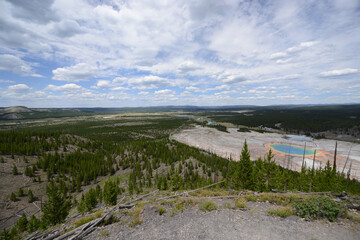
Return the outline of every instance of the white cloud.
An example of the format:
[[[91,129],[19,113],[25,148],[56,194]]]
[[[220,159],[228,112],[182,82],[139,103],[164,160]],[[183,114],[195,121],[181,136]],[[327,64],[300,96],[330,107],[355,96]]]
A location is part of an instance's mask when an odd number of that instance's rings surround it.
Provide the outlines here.
[[[140,91],[139,93],[138,91],[138,95],[143,95],[144,96],[149,95],[149,92],[144,91]]]
[[[220,94],[214,95],[205,94],[211,91],[222,92],[234,90],[245,93],[260,86],[277,86],[277,92],[286,92],[283,96],[327,88],[318,95],[312,94],[308,102],[321,103],[327,99],[320,94],[337,94],[340,87],[346,89],[358,81],[357,68],[360,58],[357,51],[360,44],[359,1],[324,1],[277,1],[271,2],[243,0],[153,1],[73,1],[69,0],[35,1],[6,0],[0,2],[1,13],[0,18],[0,79],[16,79],[12,85],[26,82],[31,89],[26,96],[38,96],[34,93],[40,84],[27,80],[25,76],[39,76],[37,72],[47,76],[41,80],[41,84],[49,85],[53,83],[50,79],[74,83],[87,80],[91,90],[85,89],[70,96],[77,86],[54,86],[49,88],[58,89],[55,97],[66,96],[68,104],[72,99],[75,103],[108,104],[146,104],[161,103],[159,91],[171,89],[170,97],[162,99],[175,104],[241,104],[245,102]],[[287,98],[283,100],[253,99],[255,104],[265,104],[301,101],[301,98]],[[289,93],[283,87],[291,85],[293,92]],[[53,77],[47,74],[53,70]],[[58,69],[48,69],[55,65]],[[347,77],[340,80],[340,76]]]
[[[10,86],[9,85],[8,90],[19,93],[26,92],[30,90],[31,90],[31,88],[25,84],[18,84],[14,85]]]
[[[126,85],[136,89],[144,90],[147,89],[152,89],[165,87],[174,86],[180,86],[185,83],[184,82],[183,80],[179,79],[171,79],[157,76],[153,75],[150,75],[146,76],[142,76],[129,78],[123,77],[119,77],[114,79],[113,82],[115,84],[122,85]]]
[[[168,89],[162,89],[164,90],[159,90],[154,92],[155,95],[174,95],[175,93],[175,91]]]
[[[59,23],[56,23],[51,31],[52,32],[59,37],[64,38],[75,36],[77,34],[79,34],[83,32],[80,27],[80,26],[76,21],[72,20],[65,20]]]
[[[277,60],[276,62],[279,63],[286,63],[290,61],[292,59],[285,59],[285,60],[282,58],[286,58],[291,56],[297,53],[305,50],[309,48],[314,46],[320,42],[316,41],[311,41],[309,42],[301,42],[299,45],[288,48],[287,48],[285,52],[280,52],[274,53],[270,55],[270,59]]]
[[[182,74],[184,74],[197,70],[202,68],[196,65],[196,64],[191,61],[188,61],[181,63],[178,69],[178,72]]]
[[[270,59],[275,59],[287,57],[287,53],[285,52],[276,52],[278,53],[271,54]]]
[[[84,81],[88,80],[88,79],[96,76],[96,72],[97,68],[85,63],[79,63],[70,67],[58,68],[52,71],[53,75],[54,75],[52,79],[62,81],[75,82]]]
[[[19,57],[7,54],[2,54],[4,55],[0,55],[0,70],[6,71],[10,71],[18,74],[26,76],[41,77],[41,75],[37,74],[34,73],[32,67],[27,63],[21,59]]]
[[[188,91],[200,92],[201,91],[198,87],[191,86],[184,88]]]
[[[73,83],[69,83],[71,84],[60,85],[62,86],[56,86],[51,84],[46,87],[45,90],[52,91],[57,91],[69,93],[77,92],[82,91],[85,89],[78,85]]]
[[[357,69],[350,68],[346,68],[344,69],[335,70],[323,72],[322,71],[319,75],[322,77],[332,77],[341,76],[357,73],[360,71]]]
[[[97,83],[96,87],[98,88],[105,89],[112,88],[113,86],[111,82],[112,81],[106,80],[99,80]]]
[[[248,78],[242,75],[232,75],[227,77],[221,81],[225,84],[234,84],[246,81],[247,79]]]
[[[6,80],[0,79],[0,83],[14,83],[15,81],[10,80]]]

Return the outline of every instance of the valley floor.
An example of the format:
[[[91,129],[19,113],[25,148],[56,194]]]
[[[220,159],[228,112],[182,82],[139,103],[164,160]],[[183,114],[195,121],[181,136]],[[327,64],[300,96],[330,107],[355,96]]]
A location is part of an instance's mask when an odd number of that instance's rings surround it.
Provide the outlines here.
[[[247,141],[252,160],[255,160],[259,157],[264,157],[270,148],[270,144],[276,143],[287,144],[295,146],[304,147],[304,141],[297,141],[286,138],[284,134],[272,133],[244,132],[238,132],[236,128],[228,128],[229,133],[219,131],[213,128],[195,126],[194,128],[182,130],[181,132],[172,135],[171,138],[177,141],[205,150],[213,152],[222,157],[226,158],[230,158],[236,161],[238,160],[245,140]],[[346,175],[352,160],[351,176],[359,180],[360,178],[360,144],[353,143],[342,141],[337,141],[338,145],[337,152],[337,169],[341,172],[346,164],[345,171]],[[312,139],[306,143],[308,148],[312,149],[317,151],[315,164],[315,168],[322,166],[323,168],[329,160],[332,165],[334,157],[335,140],[323,139]],[[273,150],[276,163],[281,166],[293,170],[300,171],[302,163],[302,156],[278,152]],[[307,167],[312,167],[313,155],[305,156],[305,162]],[[351,147],[348,164],[345,163]]]

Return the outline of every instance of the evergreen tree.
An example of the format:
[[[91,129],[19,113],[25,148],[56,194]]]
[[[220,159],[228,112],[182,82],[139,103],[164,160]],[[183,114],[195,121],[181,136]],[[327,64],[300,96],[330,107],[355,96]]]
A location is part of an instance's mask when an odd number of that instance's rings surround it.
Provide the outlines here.
[[[245,140],[243,148],[241,152],[240,160],[238,163],[237,173],[239,181],[240,181],[240,188],[243,189],[252,189],[254,181],[253,182],[252,176],[253,168],[253,164],[251,160],[250,159],[250,152],[249,152],[246,140]]]
[[[54,224],[61,223],[66,218],[69,212],[70,208],[70,203],[66,198],[66,196],[62,193],[61,192],[59,186],[57,186],[52,180],[46,189],[47,193],[48,201],[44,204],[42,221],[46,225],[56,225]]]
[[[31,233],[32,232],[37,231],[35,230],[39,229],[40,225],[40,220],[35,217],[35,215],[32,215],[28,223],[27,227],[27,231]]]
[[[19,188],[18,192],[18,196],[21,197],[25,196],[24,191],[22,188]]]
[[[113,181],[109,180],[107,181],[106,181],[104,186],[103,195],[104,203],[105,203],[109,205],[116,205],[117,201],[117,196],[119,192],[119,188],[118,187]]]
[[[31,203],[34,201],[34,196],[32,191],[31,188],[28,192],[28,202]]]
[[[17,225],[18,229],[22,232],[25,232],[23,231],[27,230],[28,221],[26,216],[24,212],[18,221],[16,225]]]
[[[15,164],[13,166],[12,173],[13,175],[17,175],[18,174],[18,170]]]
[[[273,178],[276,172],[275,172],[277,167],[275,162],[273,159],[274,155],[272,153],[271,148],[264,159],[265,180],[265,186],[267,191],[270,191],[274,184],[273,185],[274,180]]]
[[[18,200],[14,192],[12,192],[10,196],[10,200],[14,202]]]

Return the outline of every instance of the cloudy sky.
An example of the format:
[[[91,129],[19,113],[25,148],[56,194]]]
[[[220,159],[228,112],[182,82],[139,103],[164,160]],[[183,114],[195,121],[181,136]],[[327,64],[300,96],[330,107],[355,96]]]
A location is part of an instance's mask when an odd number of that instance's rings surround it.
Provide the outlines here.
[[[360,0],[290,0],[278,1],[200,0],[192,1],[176,0],[172,1],[122,0],[0,0],[0,106],[23,105],[30,107],[108,107],[174,105],[244,105],[356,103],[360,103]]]

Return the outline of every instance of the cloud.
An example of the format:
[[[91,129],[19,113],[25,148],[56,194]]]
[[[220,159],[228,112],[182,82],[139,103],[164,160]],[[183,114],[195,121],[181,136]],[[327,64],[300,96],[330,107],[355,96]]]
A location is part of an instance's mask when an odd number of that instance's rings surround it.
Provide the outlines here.
[[[246,81],[248,79],[244,76],[240,75],[232,75],[230,76],[229,76],[224,79],[223,78],[223,83],[226,84],[234,84]]]
[[[75,82],[84,81],[88,80],[88,79],[96,76],[96,72],[97,68],[85,63],[79,63],[70,67],[58,68],[52,71],[53,75],[54,75],[52,79],[62,81]]]
[[[32,67],[27,63],[18,57],[12,55],[6,54],[2,54],[4,55],[0,55],[0,70],[6,71],[10,71],[21,75],[26,76],[41,77],[41,75],[37,74],[34,73]]]
[[[72,83],[69,84],[62,85],[60,86],[56,86],[51,84],[46,87],[45,90],[52,91],[56,91],[70,93],[82,91],[85,89],[76,84]]]
[[[188,91],[199,92],[201,91],[198,87],[191,86],[184,88]]]
[[[52,85],[55,79],[69,84],[84,81],[91,90],[84,88],[77,93],[77,86],[53,85],[55,102],[44,101],[40,104],[54,104],[59,107],[61,97],[66,98],[65,103],[69,105],[81,104],[111,106],[133,106],[165,103],[180,104],[273,104],[286,102],[293,103],[326,103],[330,98],[324,95],[338,96],[342,94],[350,94],[348,98],[335,98],[345,102],[357,93],[347,87],[358,82],[358,72],[348,73],[343,68],[350,67],[358,71],[360,38],[359,13],[360,1],[340,1],[257,1],[246,0],[152,1],[108,1],[34,0],[30,1],[8,0],[0,2],[0,79],[10,79],[15,81],[11,85],[22,84],[23,79],[31,89],[26,96],[37,98],[35,93],[41,85]],[[234,90],[243,95],[262,86],[276,88],[277,94],[290,95],[306,92],[313,93],[313,89],[327,89],[311,95],[307,100],[300,98],[258,98],[242,100],[219,93]],[[25,76],[37,76],[44,75],[40,82],[30,81]],[[173,90],[172,97],[164,97],[158,91]],[[284,87],[291,86],[291,94]],[[339,88],[347,89],[339,94]],[[2,91],[10,91],[6,86]],[[13,98],[8,95],[8,103]],[[346,81],[339,76],[346,76]]]
[[[344,69],[335,70],[323,72],[322,71],[319,75],[322,77],[335,77],[347,75],[357,73],[360,71],[357,69],[350,68],[346,68]]]
[[[8,90],[18,93],[22,93],[27,92],[31,90],[31,87],[30,87],[25,84],[17,84],[15,85],[10,86],[9,85]]]
[[[154,92],[155,95],[174,95],[175,93],[175,91],[168,89],[162,89],[164,90],[159,90]]]
[[[83,32],[77,22],[72,20],[65,20],[59,23],[56,23],[51,31],[56,35],[61,38],[65,38],[75,36],[73,35],[79,34]]]
[[[6,80],[0,79],[0,83],[14,83],[15,81],[10,80]]]
[[[113,87],[113,83],[112,85],[111,81],[107,80],[99,80],[97,83],[96,87],[98,88],[107,89],[108,89]]]
[[[149,92],[144,91],[140,91],[139,93],[138,91],[138,95],[143,95],[144,96],[149,95]]]
[[[127,85],[133,88],[140,89],[140,90],[149,89],[172,86],[180,85],[182,81],[171,79],[165,78],[157,76],[151,75],[147,75],[149,76],[142,76],[130,78],[121,77],[117,78],[116,78],[112,81],[121,85]]]
[[[179,73],[184,74],[200,69],[202,68],[198,66],[194,63],[190,61],[185,61],[187,62],[184,62],[179,66],[178,71]]]
[[[276,52],[278,53],[271,54],[270,59],[275,59],[287,57],[287,53],[285,52]]]
[[[25,1],[19,0],[6,0],[13,5],[12,13],[14,17],[20,18],[21,19],[25,21],[30,21],[35,22],[41,24],[45,24],[51,21],[55,21],[58,20],[58,14],[54,11],[53,11],[51,7],[54,1],[55,0],[46,0],[48,1],[38,0]]]
[[[270,59],[276,60],[278,58],[277,63],[286,63],[290,61],[289,59],[285,60],[279,59],[282,58],[286,58],[293,55],[298,52],[306,50],[306,49],[311,47],[314,46],[320,42],[317,41],[311,41],[307,42],[301,42],[299,45],[288,48],[287,48],[285,52],[280,52],[274,53],[270,55]]]

